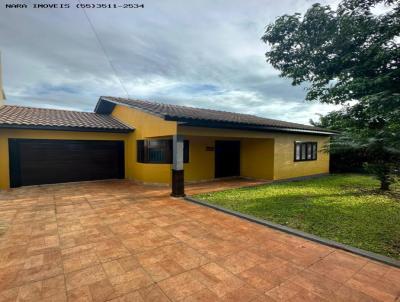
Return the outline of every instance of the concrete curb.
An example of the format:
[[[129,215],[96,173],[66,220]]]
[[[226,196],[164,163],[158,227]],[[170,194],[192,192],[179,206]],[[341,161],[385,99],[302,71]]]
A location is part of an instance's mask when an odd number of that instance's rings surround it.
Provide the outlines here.
[[[332,247],[346,251],[361,256],[368,258],[375,261],[399,268],[400,268],[400,261],[395,259],[371,252],[360,249],[331,240],[323,238],[278,224],[271,222],[267,220],[261,219],[245,214],[231,210],[215,205],[211,204],[195,198],[188,196],[183,198],[188,201],[193,203],[211,208],[246,220],[255,223],[269,227],[286,233],[304,238],[308,240],[323,244]]]

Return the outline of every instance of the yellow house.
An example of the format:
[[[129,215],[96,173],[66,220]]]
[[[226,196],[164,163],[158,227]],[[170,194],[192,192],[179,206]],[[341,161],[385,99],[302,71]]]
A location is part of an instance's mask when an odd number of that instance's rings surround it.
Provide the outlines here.
[[[270,180],[287,179],[329,173],[329,154],[321,151],[333,133],[327,130],[311,126],[263,118],[257,116],[120,98],[108,97],[100,97],[94,112],[83,112],[2,105],[0,109],[0,189],[13,187],[51,183],[114,178],[128,178],[142,183],[172,185],[173,196],[182,196],[184,192],[184,183],[205,181],[225,177],[241,177]]]

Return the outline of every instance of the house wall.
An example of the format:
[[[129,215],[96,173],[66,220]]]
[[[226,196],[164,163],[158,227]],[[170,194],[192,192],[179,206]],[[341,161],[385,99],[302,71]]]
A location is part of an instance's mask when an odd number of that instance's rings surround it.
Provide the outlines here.
[[[127,178],[136,180],[146,183],[154,183],[171,184],[171,164],[145,164],[136,162],[136,140],[148,138],[167,137],[177,134],[183,135],[189,142],[189,163],[184,164],[185,176],[185,181],[198,181],[214,179],[215,170],[214,163],[214,151],[207,151],[207,147],[215,147],[215,140],[234,139],[241,141],[241,176],[262,179],[284,179],[319,174],[329,172],[329,154],[322,152],[322,147],[330,140],[328,136],[309,135],[272,132],[248,131],[181,126],[172,121],[166,121],[156,116],[124,106],[118,105],[114,108],[112,115],[123,122],[135,128],[134,132],[127,136],[126,169]],[[316,161],[294,162],[294,141],[318,141],[318,156]]]
[[[275,142],[275,146],[274,180],[299,177],[312,175],[325,173],[329,173],[329,154],[322,150],[325,144],[329,142],[329,137],[325,136],[289,134],[281,133],[274,138]],[[318,151],[317,156],[317,160],[311,161],[304,161],[294,162],[294,141],[312,141],[317,142]]]
[[[241,139],[241,176],[246,177],[258,179],[265,179],[270,180],[274,179],[274,139]]]
[[[273,158],[274,154],[273,147],[273,140],[269,139],[250,139],[234,138],[221,136],[217,137],[211,136],[185,136],[185,140],[189,140],[189,163],[184,164],[184,169],[185,181],[192,182],[208,180],[211,180],[215,178],[215,153],[214,149],[216,140],[240,140],[241,144],[241,176],[262,179],[273,179]]]
[[[214,151],[207,150],[207,147],[214,148],[215,144],[215,138],[211,137],[185,136],[185,140],[189,140],[189,163],[184,163],[184,175],[185,181],[194,181],[209,180],[214,178],[215,171],[214,170],[214,161],[215,155]]]
[[[242,131],[227,129],[216,129],[179,126],[178,133],[184,135],[184,138],[189,140],[189,163],[184,165],[185,181],[195,181],[210,180],[215,178],[215,152],[207,150],[207,147],[215,148],[215,140],[239,140],[241,143],[241,176],[260,179],[273,179],[273,163],[274,157],[273,140],[270,135],[267,135],[263,132]]]
[[[112,113],[113,116],[124,123],[135,128],[135,131],[129,134],[127,140],[127,151],[125,156],[126,174],[128,179],[135,180],[145,183],[160,184],[171,184],[171,164],[152,164],[138,163],[136,158],[137,154],[136,141],[141,139],[161,137],[169,137],[177,133],[177,122],[166,121],[156,116],[126,106],[116,105]]]
[[[1,129],[0,132],[0,189],[6,189],[10,187],[9,164],[9,155],[8,140],[9,138],[28,139],[52,139],[75,140],[123,140],[125,143],[125,155],[127,152],[127,134],[119,133],[90,132],[55,131],[28,130]],[[125,165],[125,171],[127,171],[127,165]]]
[[[197,142],[194,147],[190,144],[190,148],[196,148],[190,151],[196,154],[201,154],[197,149],[205,148],[205,145],[201,146],[201,142],[205,142],[209,145],[218,139],[235,139],[241,141],[241,176],[262,179],[275,180],[293,178],[318,174],[329,173],[329,154],[323,152],[322,148],[329,140],[329,136],[324,136],[305,134],[298,134],[274,132],[246,131],[227,129],[219,129],[183,126],[178,126],[178,133],[185,136],[185,138],[197,137]],[[191,181],[204,179],[203,177],[208,176],[211,180],[214,176],[214,151],[207,155],[207,159],[196,165],[201,165],[201,173],[197,173],[195,167],[195,163],[185,165],[185,179]],[[318,151],[317,160],[313,161],[294,162],[294,141],[316,141],[318,144]],[[196,156],[194,159],[201,158]]]

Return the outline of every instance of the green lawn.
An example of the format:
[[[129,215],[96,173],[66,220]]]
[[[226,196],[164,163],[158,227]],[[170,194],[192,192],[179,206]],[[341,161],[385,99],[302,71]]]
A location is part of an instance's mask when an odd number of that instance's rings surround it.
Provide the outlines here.
[[[270,184],[249,188],[235,189],[205,194],[200,194],[195,197],[213,204],[268,220],[339,242],[394,258],[400,259],[400,185],[393,186],[393,192],[382,194],[377,190],[379,186],[378,181],[369,176],[363,175],[345,174],[343,175],[334,175],[302,181]]]

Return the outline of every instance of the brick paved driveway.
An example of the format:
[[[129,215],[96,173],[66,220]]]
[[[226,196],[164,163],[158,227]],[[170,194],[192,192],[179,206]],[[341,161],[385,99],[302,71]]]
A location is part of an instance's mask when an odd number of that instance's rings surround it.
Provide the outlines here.
[[[143,301],[396,301],[400,301],[400,270],[257,225],[210,209],[168,197],[169,189],[140,186],[127,181],[107,181],[24,188],[0,193],[0,224],[7,229],[0,239],[0,301]],[[232,186],[228,183],[221,182],[207,185],[211,189]],[[189,188],[193,193],[207,189],[204,184]]]

